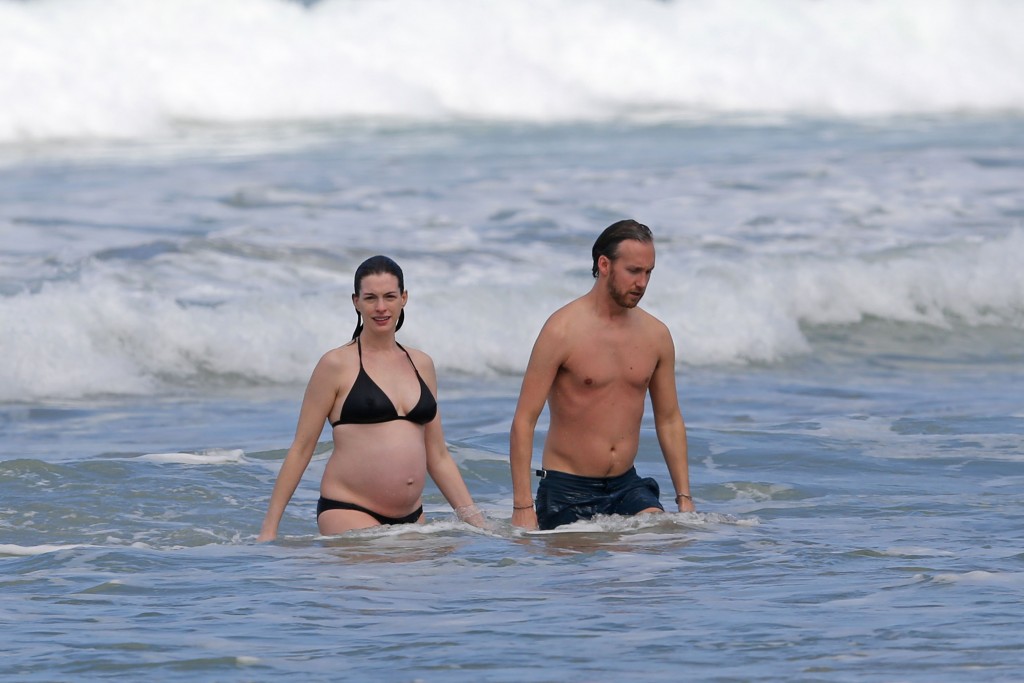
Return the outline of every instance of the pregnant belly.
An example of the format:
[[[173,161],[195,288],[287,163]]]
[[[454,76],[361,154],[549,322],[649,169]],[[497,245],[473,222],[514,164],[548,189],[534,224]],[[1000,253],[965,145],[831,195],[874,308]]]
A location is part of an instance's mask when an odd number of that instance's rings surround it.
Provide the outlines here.
[[[417,507],[424,488],[426,475],[426,454],[421,431],[416,439],[389,438],[371,439],[338,439],[333,453],[325,469],[320,492],[327,497],[360,504],[382,514],[393,516],[405,516]]]

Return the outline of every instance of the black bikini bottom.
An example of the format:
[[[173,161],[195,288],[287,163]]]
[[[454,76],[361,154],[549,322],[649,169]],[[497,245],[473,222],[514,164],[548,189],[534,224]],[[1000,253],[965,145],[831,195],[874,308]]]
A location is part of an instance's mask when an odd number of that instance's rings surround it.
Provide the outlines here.
[[[410,514],[400,518],[395,518],[382,515],[357,504],[330,499],[320,496],[317,506],[317,518],[324,512],[330,510],[352,510],[364,513],[371,516],[382,525],[409,524],[418,522],[422,514],[423,510],[422,505]]]

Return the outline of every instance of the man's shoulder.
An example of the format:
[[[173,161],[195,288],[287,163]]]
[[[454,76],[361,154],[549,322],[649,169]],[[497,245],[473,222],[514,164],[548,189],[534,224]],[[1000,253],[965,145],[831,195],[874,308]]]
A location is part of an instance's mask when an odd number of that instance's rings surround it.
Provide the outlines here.
[[[638,307],[633,310],[637,313],[639,322],[652,332],[660,334],[669,332],[668,326],[661,320],[652,314],[645,310]]]
[[[584,313],[587,308],[586,304],[587,298],[586,296],[582,296],[568,302],[558,309],[552,314],[552,317],[559,316],[579,315]]]
[[[582,316],[586,313],[585,309],[583,305],[582,298],[573,300],[554,311],[548,318],[544,326],[546,332],[564,333],[571,329],[573,321],[577,321]]]
[[[660,349],[659,353],[675,345],[670,331],[667,325],[657,317],[650,313],[641,309],[634,309],[641,313],[641,323],[643,330],[642,334],[649,342],[654,347]]]
[[[548,331],[562,334],[570,334],[575,330],[584,330],[588,323],[600,323],[600,318],[585,297],[580,297],[564,305],[552,313],[545,323],[545,327]],[[640,307],[629,310],[631,324],[639,328],[639,332],[644,335],[660,336],[669,334],[669,330],[666,324],[658,318]]]

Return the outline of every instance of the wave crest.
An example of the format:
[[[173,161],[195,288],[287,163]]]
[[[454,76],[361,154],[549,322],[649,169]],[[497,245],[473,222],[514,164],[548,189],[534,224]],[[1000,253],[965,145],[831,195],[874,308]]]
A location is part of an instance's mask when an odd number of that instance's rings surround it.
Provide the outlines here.
[[[365,119],[425,120],[470,119],[544,122],[719,115],[730,112],[811,115],[870,116],[927,113],[1024,111],[1024,46],[1017,27],[1024,25],[1024,5],[1010,0],[907,0],[897,3],[777,1],[685,2],[500,0],[484,4],[460,0],[323,1],[306,6],[283,0],[180,0],[75,0],[0,4],[0,44],[5,46],[0,72],[0,142],[84,137],[136,138],[162,134],[184,121],[217,123]]]

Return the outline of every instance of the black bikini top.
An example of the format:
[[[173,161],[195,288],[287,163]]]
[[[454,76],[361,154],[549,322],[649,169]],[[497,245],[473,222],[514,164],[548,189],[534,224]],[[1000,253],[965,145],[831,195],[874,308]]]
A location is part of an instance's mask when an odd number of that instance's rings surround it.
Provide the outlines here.
[[[357,336],[357,344],[360,366],[359,373],[342,406],[338,420],[330,423],[332,427],[344,424],[374,424],[397,420],[407,420],[423,426],[433,420],[437,413],[437,402],[420,375],[408,352],[398,343],[399,348],[405,353],[413,367],[420,385],[420,396],[416,405],[405,415],[399,415],[394,404],[365,371],[363,367],[360,341]]]

